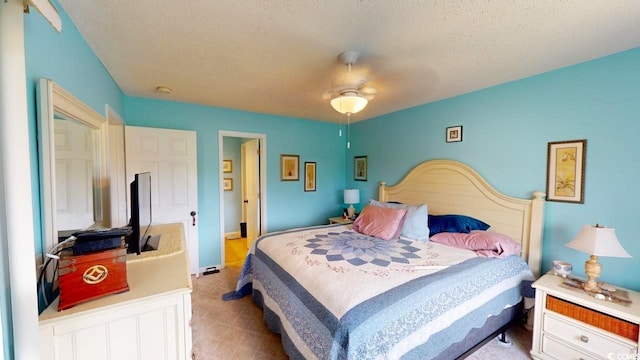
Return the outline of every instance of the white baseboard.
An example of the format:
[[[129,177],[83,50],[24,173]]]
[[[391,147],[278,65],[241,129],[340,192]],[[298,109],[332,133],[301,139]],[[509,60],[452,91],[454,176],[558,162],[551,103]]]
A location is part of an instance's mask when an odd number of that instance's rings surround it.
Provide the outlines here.
[[[233,239],[237,239],[241,238],[241,233],[238,231],[234,232],[225,233],[225,239],[229,239],[229,240]]]

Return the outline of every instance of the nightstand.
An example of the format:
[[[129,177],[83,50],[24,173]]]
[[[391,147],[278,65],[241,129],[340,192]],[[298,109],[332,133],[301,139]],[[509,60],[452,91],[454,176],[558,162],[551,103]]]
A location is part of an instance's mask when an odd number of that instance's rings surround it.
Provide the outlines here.
[[[327,220],[329,220],[329,224],[349,224],[353,223],[353,220],[348,218],[346,219],[342,217],[332,217]]]
[[[640,316],[640,293],[631,290],[616,288],[628,292],[629,304],[597,299],[580,289],[570,288],[562,286],[564,278],[547,273],[532,285],[536,290],[534,323],[531,356],[536,359],[638,359]]]

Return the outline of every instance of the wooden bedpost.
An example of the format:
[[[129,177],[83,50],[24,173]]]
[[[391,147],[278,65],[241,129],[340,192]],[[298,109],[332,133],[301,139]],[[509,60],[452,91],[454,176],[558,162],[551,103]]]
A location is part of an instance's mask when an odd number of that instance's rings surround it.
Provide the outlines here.
[[[378,200],[383,202],[387,201],[387,195],[385,189],[386,186],[386,182],[382,181],[381,180],[379,187],[379,191]]]

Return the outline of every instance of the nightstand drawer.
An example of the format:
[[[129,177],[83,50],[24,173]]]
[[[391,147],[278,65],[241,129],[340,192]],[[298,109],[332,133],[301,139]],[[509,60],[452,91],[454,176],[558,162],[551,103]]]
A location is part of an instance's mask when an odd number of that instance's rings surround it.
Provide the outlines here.
[[[602,329],[615,334],[626,338],[634,342],[638,342],[639,328],[638,324],[631,323],[627,321],[593,310],[553,296],[548,295],[546,303],[547,309],[574,319]]]
[[[593,353],[606,358],[610,353],[623,354],[636,354],[636,349],[635,344],[629,344],[597,332],[592,331],[574,321],[568,321],[545,312],[543,320],[543,332],[554,336],[576,347]]]
[[[544,334],[542,338],[542,349],[543,353],[553,357],[554,358],[562,360],[598,360],[598,358],[588,355],[573,348],[568,346],[560,341],[545,334]]]

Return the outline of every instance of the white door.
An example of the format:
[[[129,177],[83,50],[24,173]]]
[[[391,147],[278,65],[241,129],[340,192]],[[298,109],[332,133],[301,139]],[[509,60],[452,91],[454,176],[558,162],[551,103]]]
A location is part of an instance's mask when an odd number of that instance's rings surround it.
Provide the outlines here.
[[[75,121],[58,118],[54,120],[55,147],[56,191],[57,230],[63,230],[84,229],[95,222],[94,213],[94,195],[93,190],[94,168],[94,143],[93,132],[87,127]]]
[[[191,274],[199,274],[198,247],[198,223],[196,217],[197,211],[197,155],[196,132],[192,131],[126,126],[125,130],[126,148],[126,171],[128,182],[132,181],[135,173],[150,172],[152,179],[152,223],[156,224],[180,222],[184,224]]]
[[[259,207],[260,207],[259,190],[259,163],[258,159],[259,153],[259,139],[253,139],[242,144],[242,171],[243,193],[243,218],[246,223],[247,229],[247,246],[250,247],[253,241],[258,237],[260,224]]]

